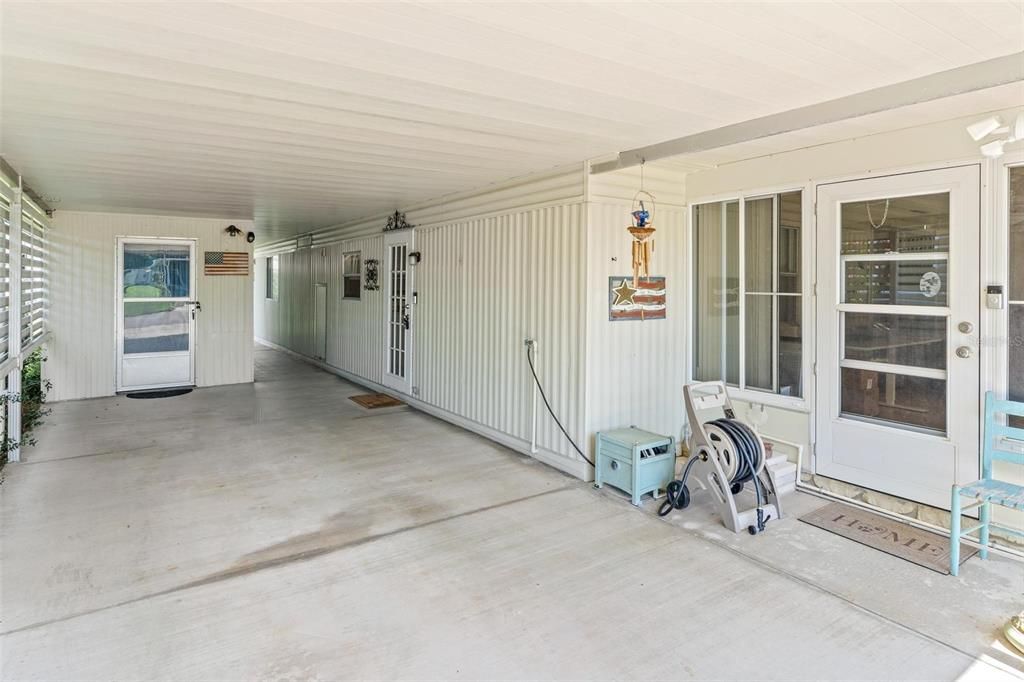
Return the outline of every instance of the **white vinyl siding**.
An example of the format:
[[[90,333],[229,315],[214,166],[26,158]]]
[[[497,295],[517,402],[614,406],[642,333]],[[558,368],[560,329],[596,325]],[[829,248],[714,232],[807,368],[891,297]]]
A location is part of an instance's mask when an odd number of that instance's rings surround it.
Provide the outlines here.
[[[249,246],[224,232],[225,224],[233,223],[245,231],[253,229],[253,222],[239,219],[220,219],[83,212],[60,210],[55,213],[53,230],[49,232],[51,268],[48,283],[51,310],[46,322],[50,331],[44,374],[54,384],[49,399],[55,401],[114,395],[115,390],[116,338],[116,245],[118,236],[187,238],[198,240],[196,252],[241,250]],[[200,387],[253,381],[253,268],[248,276],[207,276],[197,271],[197,297],[203,308],[197,315],[196,336],[196,384]]]

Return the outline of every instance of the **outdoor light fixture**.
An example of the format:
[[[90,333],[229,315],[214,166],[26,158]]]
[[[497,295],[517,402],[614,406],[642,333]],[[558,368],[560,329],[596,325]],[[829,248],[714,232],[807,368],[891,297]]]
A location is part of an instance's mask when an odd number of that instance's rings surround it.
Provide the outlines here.
[[[1015,118],[1012,128],[1003,126],[1000,118],[993,116],[967,126],[967,131],[974,141],[979,142],[990,135],[1010,133],[1001,139],[996,139],[980,146],[980,153],[987,158],[997,158],[1003,155],[1006,145],[1024,140],[1024,114],[1020,114]]]
[[[1005,128],[1000,131],[1002,127],[1002,121],[998,117],[993,116],[967,126],[967,131],[974,141],[980,141],[987,136],[996,132],[1007,132]]]
[[[1002,140],[996,140],[981,146],[980,150],[983,156],[990,158],[997,158],[1003,155],[1006,141]]]
[[[408,254],[408,260],[409,264],[414,266],[420,263],[422,257],[420,251],[415,251]]]
[[[255,240],[255,233],[251,231],[247,233],[246,237],[246,241],[249,243],[253,243]]]

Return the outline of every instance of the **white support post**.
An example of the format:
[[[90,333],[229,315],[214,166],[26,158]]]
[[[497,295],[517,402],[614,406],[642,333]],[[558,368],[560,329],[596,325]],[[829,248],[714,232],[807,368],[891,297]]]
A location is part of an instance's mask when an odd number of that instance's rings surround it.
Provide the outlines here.
[[[22,273],[21,260],[22,202],[21,181],[19,177],[19,185],[14,192],[14,200],[11,205],[9,245],[9,273],[8,358],[18,358],[7,377],[7,434],[8,442],[12,445],[7,455],[10,462],[20,462],[20,447],[22,416],[21,393],[21,308],[21,277]]]

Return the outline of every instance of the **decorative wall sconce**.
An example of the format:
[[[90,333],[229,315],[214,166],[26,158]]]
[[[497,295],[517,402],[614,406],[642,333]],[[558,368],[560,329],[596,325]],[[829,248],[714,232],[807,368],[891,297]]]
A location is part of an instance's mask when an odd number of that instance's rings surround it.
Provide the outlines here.
[[[420,251],[416,251],[408,253],[408,259],[409,265],[414,266],[419,264],[422,260],[422,256]]]
[[[375,291],[379,289],[378,276],[378,271],[379,261],[376,259],[367,259],[363,261],[364,269],[364,289],[370,291]]]
[[[396,210],[393,214],[388,217],[386,225],[384,229],[385,232],[412,228],[415,226],[408,223],[406,220],[405,214]]]

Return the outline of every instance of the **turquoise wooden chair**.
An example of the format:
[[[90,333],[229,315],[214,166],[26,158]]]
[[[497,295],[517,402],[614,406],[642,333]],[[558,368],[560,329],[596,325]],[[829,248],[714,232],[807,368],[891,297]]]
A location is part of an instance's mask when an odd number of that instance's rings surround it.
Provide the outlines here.
[[[1004,439],[1019,440],[1018,448],[1024,448],[1024,429],[1001,425],[996,422],[996,414],[1024,417],[1024,403],[997,399],[992,392],[986,393],[982,472],[982,479],[963,486],[953,485],[951,506],[950,573],[956,577],[959,570],[960,539],[978,530],[979,555],[983,560],[988,557],[989,529],[994,526],[1001,531],[1024,537],[1024,531],[991,523],[991,504],[1018,510],[1024,510],[1024,486],[993,479],[993,462],[1006,461],[1024,466],[1024,452],[1005,449]],[[961,530],[961,512],[980,507],[978,525]],[[972,502],[962,506],[961,498],[973,498]]]

